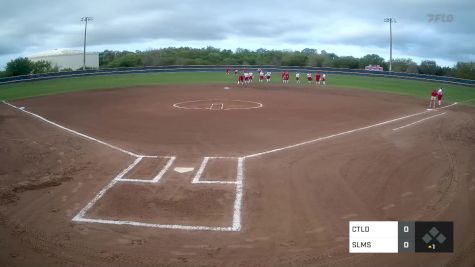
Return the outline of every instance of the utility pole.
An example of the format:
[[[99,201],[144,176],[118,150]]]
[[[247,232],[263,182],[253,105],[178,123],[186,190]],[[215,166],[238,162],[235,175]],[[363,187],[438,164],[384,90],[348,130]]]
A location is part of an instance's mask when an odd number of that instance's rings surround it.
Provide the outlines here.
[[[390,56],[389,67],[389,71],[392,71],[392,23],[396,23],[396,20],[393,18],[387,18],[383,20],[385,21],[383,22],[389,22],[390,30]]]
[[[84,39],[83,56],[83,72],[86,68],[86,47],[87,31],[87,27],[88,21],[92,21],[93,19],[93,17],[82,17],[81,20],[85,22]]]

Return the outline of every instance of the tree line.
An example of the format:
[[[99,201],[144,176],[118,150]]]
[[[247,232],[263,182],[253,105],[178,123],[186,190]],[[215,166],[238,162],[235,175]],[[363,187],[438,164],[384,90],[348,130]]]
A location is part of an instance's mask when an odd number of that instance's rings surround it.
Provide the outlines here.
[[[369,54],[360,58],[351,56],[339,56],[333,53],[329,53],[324,50],[320,51],[310,48],[306,48],[300,51],[282,50],[268,50],[263,48],[252,50],[239,48],[234,51],[226,49],[222,49],[211,47],[199,48],[182,47],[178,48],[171,47],[144,51],[116,51],[106,50],[98,54],[100,68],[181,65],[225,65],[229,66],[240,65],[262,65],[295,66],[329,67],[338,68],[363,69],[369,65],[380,65],[387,71],[390,64],[377,54]],[[392,64],[392,70],[396,72],[403,72],[455,77],[467,79],[475,79],[475,62],[458,62],[454,67],[442,67],[432,60],[425,60],[418,64],[409,58],[395,58]],[[8,63],[3,76],[10,76],[57,71],[50,63],[49,67],[46,62],[32,62],[25,58],[18,58]]]
[[[42,60],[34,62],[29,59],[25,57],[19,57],[7,63],[6,70],[0,73],[0,78],[3,77],[16,76],[20,75],[35,74],[43,73],[56,72],[60,71],[57,66],[53,66],[51,62]]]

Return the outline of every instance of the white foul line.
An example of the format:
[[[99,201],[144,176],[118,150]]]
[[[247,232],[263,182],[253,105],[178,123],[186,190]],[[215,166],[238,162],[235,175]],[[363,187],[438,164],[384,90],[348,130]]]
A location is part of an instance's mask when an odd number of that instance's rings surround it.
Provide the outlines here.
[[[240,231],[241,227],[241,218],[242,200],[243,194],[244,172],[244,162],[245,158],[241,156],[238,160],[237,170],[236,189],[236,196],[235,200],[234,205],[233,224],[232,227],[234,231]]]
[[[101,189],[91,201],[73,217],[72,221],[79,222],[122,225],[126,225],[147,227],[167,229],[193,230],[214,231],[239,231],[241,228],[241,218],[242,186],[242,182],[244,178],[243,171],[243,162],[244,158],[228,157],[205,157],[199,171],[194,179],[194,183],[211,184],[236,184],[236,197],[234,203],[234,209],[232,223],[232,227],[220,227],[204,226],[182,225],[156,224],[131,221],[112,220],[88,218],[85,217],[86,213],[116,184],[120,182],[158,183],[165,173],[169,170],[176,158],[168,156],[153,156],[139,155],[121,148],[115,146],[98,139],[76,131],[58,124],[32,112],[28,111],[6,102],[2,101],[6,105],[31,115],[43,121],[69,132],[104,145],[129,155],[135,158],[132,163],[115,177],[111,182]],[[238,159],[237,176],[235,181],[199,181],[209,159]],[[122,178],[144,159],[142,158],[169,158],[168,162],[153,180],[135,179]]]
[[[176,158],[174,157],[164,157],[169,159],[166,165],[156,177],[152,180],[121,179],[131,170],[145,157],[152,157],[156,158],[160,156],[149,156],[139,155],[112,145],[105,142],[70,129],[48,120],[38,115],[15,106],[4,101],[1,102],[21,111],[27,113],[62,129],[107,146],[132,156],[136,158],[133,163],[116,176],[110,183],[100,190],[98,194],[73,218],[72,221],[94,223],[137,226],[159,228],[170,229],[193,230],[218,231],[240,231],[242,227],[241,221],[244,175],[244,161],[245,159],[293,148],[320,141],[372,128],[430,112],[426,111],[413,114],[355,129],[311,140],[293,145],[249,155],[237,158],[237,169],[236,181],[199,181],[209,160],[215,158],[223,158],[236,159],[235,157],[204,157],[200,167],[193,179],[192,183],[199,183],[212,184],[223,183],[236,185],[236,195],[233,207],[232,227],[220,227],[202,226],[180,225],[156,224],[131,221],[126,221],[84,218],[85,214],[94,206],[96,202],[102,198],[106,192],[114,186],[118,181],[135,182],[158,182],[171,166]],[[419,121],[418,122],[437,116],[445,114],[445,112]],[[454,103],[439,109],[448,108],[458,103]],[[408,127],[416,122],[399,128]]]
[[[395,131],[411,126],[424,121],[432,118],[446,114],[446,112],[445,112],[443,113],[442,113],[428,117],[414,122],[403,126],[392,129],[394,131]]]
[[[327,136],[318,138],[303,142],[292,145],[287,146],[266,151],[258,153],[247,155],[243,158],[250,158],[259,156],[272,153],[277,152],[302,146],[312,143],[341,136],[365,130],[383,125],[398,121],[430,112],[433,111],[424,111],[422,112],[416,113],[393,119],[363,127],[354,129]],[[450,105],[444,107],[438,108],[440,109],[447,108],[453,106],[457,104],[457,102]]]
[[[58,124],[32,112],[20,108],[5,101],[2,101],[3,103],[20,111],[31,115],[43,121],[53,125],[64,130],[95,142],[99,143],[108,147],[124,153],[134,157],[157,157],[155,156],[149,156],[139,155],[135,153],[126,150],[113,145],[98,139],[79,132]]]

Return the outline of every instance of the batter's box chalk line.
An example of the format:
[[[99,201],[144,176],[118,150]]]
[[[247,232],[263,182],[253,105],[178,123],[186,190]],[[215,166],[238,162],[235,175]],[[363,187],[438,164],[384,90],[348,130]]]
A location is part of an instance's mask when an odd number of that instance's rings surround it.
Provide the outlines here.
[[[30,111],[26,110],[26,107],[18,107],[5,101],[1,101],[6,105],[37,118],[38,119],[61,129],[89,140],[126,154],[134,158],[134,161],[114,178],[111,182],[101,189],[97,194],[72,220],[76,222],[81,222],[105,224],[124,225],[168,229],[192,230],[211,231],[220,231],[225,232],[240,231],[241,227],[241,213],[243,196],[244,176],[244,163],[246,159],[252,158],[295,148],[313,143],[359,132],[365,130],[407,119],[413,117],[432,112],[428,110],[377,123],[363,127],[350,130],[302,142],[296,144],[273,149],[262,152],[239,157],[204,157],[202,162],[192,181],[193,184],[227,184],[235,186],[235,198],[233,206],[233,211],[232,222],[230,226],[217,227],[193,225],[180,225],[158,224],[147,223],[135,221],[111,220],[96,218],[87,218],[86,213],[116,184],[120,182],[139,183],[159,183],[161,178],[167,173],[177,157],[171,156],[161,156],[141,155],[127,150],[93,137],[58,124]],[[210,159],[218,159],[220,158],[237,160],[237,165],[236,169],[237,173],[234,181],[212,180],[202,180],[202,175]],[[162,158],[167,159],[167,163],[153,179],[127,179],[123,177],[145,158]],[[438,109],[446,109],[458,104],[456,102]]]
[[[72,220],[76,222],[81,222],[105,224],[139,226],[144,227],[168,229],[193,230],[210,231],[220,231],[224,232],[235,231],[240,231],[241,227],[241,212],[243,191],[244,169],[244,157],[204,157],[202,162],[192,181],[193,184],[205,184],[209,185],[218,184],[225,184],[235,187],[235,199],[232,207],[233,211],[232,220],[229,226],[216,227],[214,226],[192,225],[164,224],[125,220],[115,220],[96,218],[87,218],[87,212],[94,207],[99,200],[112,188],[118,183],[159,183],[161,178],[169,171],[176,157],[165,156],[168,160],[166,164],[157,175],[154,179],[149,180],[133,179],[128,179],[122,178],[142,161],[143,157],[138,157],[126,168],[115,177],[109,184],[102,188],[99,192]],[[212,180],[203,181],[201,176],[205,170],[210,159],[228,159],[236,161],[236,176],[234,181]]]

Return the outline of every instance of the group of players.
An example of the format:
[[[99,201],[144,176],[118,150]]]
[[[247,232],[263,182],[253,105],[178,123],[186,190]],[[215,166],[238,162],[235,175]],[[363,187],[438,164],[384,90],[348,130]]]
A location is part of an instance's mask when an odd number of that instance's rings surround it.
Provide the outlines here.
[[[443,89],[441,88],[437,88],[439,89],[433,89],[433,91],[432,91],[429,105],[429,109],[436,109],[436,103],[438,108],[439,107],[440,107],[442,103],[443,93]]]
[[[437,89],[433,89],[431,96],[429,105],[429,109],[435,109],[442,105],[443,91],[442,87]],[[244,70],[240,72],[236,69],[233,74],[238,76],[237,84],[240,85],[248,84],[252,83],[253,79],[253,73],[248,71]],[[270,83],[272,74],[270,71],[265,72],[261,69],[258,69],[257,71],[259,75],[259,82],[263,82]],[[315,75],[315,80],[316,84],[326,84],[326,74],[320,74],[318,71]],[[281,73],[282,83],[284,84],[288,84],[289,78],[290,76],[288,71],[284,71]],[[307,83],[310,84],[313,82],[313,77],[311,73],[307,73]],[[295,75],[296,84],[300,84],[300,74],[298,71]],[[227,68],[226,73],[229,75],[231,71]]]
[[[237,75],[238,79],[237,84],[242,85],[252,83],[254,74],[245,70],[241,71],[235,70],[233,75]],[[272,73],[269,71],[265,72],[262,69],[258,69],[257,71],[259,75],[259,82],[264,82],[268,83],[271,81]],[[316,84],[321,84],[326,85],[326,74],[320,74],[318,71],[315,75],[315,80]],[[288,84],[290,75],[288,71],[283,71],[281,74],[282,84]],[[307,83],[310,84],[313,82],[313,77],[311,73],[307,73]],[[300,74],[298,71],[295,75],[296,84],[300,84],[301,79],[300,78]],[[226,72],[229,76],[230,70],[227,68]]]

